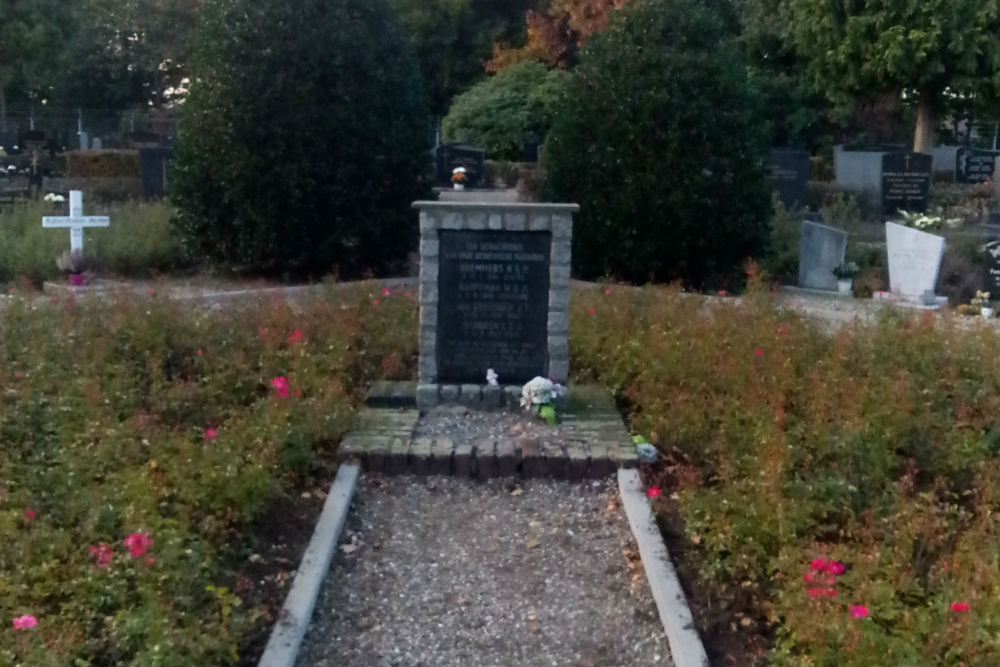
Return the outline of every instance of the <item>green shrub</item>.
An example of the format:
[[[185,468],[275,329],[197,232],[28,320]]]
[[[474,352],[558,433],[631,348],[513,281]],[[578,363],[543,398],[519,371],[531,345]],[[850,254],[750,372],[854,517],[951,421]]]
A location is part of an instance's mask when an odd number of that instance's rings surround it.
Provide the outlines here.
[[[180,139],[174,168],[172,199],[178,207],[177,226],[192,254],[258,271],[356,275],[368,269],[386,270],[403,261],[416,242],[417,228],[411,202],[429,196],[429,122],[420,76],[397,20],[386,0],[306,0],[293,5],[277,0],[215,0],[205,3],[192,72],[192,87],[182,111]]]
[[[771,227],[771,237],[768,249],[768,253],[763,262],[763,266],[769,277],[783,284],[798,285],[798,266],[802,216],[800,212],[786,209],[778,197],[773,196],[774,211]]]
[[[756,283],[740,299],[706,302],[698,297],[663,288],[592,290],[575,293],[571,306],[570,353],[576,381],[599,379],[628,407],[632,431],[645,434],[667,457],[662,476],[649,480],[664,487],[664,500],[654,501],[655,510],[682,517],[682,571],[693,572],[697,619],[708,645],[747,647],[747,655],[730,656],[736,664],[829,665],[920,664],[995,664],[1000,650],[1000,581],[997,506],[1000,498],[1000,339],[988,324],[887,309],[872,325],[846,325],[834,335],[783,306]]]
[[[442,124],[443,137],[446,142],[456,141],[470,143],[484,150],[487,155],[495,159],[518,160],[522,158],[524,141],[530,135],[544,138],[551,124],[555,107],[565,88],[566,73],[561,70],[548,70],[543,64],[533,61],[526,61],[503,69],[455,98]]]
[[[504,160],[484,160],[484,174],[483,178],[484,182],[487,187],[516,187],[519,176],[519,168],[516,162]]]
[[[630,281],[681,279],[695,286],[721,281],[737,272],[747,257],[762,256],[767,241],[770,198],[762,170],[768,130],[738,51],[727,40],[719,18],[707,7],[692,0],[642,0],[613,13],[608,27],[589,41],[572,76],[568,90],[544,147],[550,199],[580,203],[581,209],[574,222],[573,255],[575,273],[581,277],[611,275]]]
[[[410,379],[415,371],[416,302],[401,293],[372,297],[364,287],[297,299],[294,308],[280,298],[205,310],[148,295],[98,299],[9,299],[0,311],[0,378],[4,388],[0,415],[0,470],[5,481],[0,500],[0,619],[0,665],[218,665],[251,664],[274,620],[267,610],[288,591],[246,569],[257,518],[287,511],[289,495],[316,488],[310,477],[331,472],[337,444],[349,426],[355,406],[371,378]],[[134,532],[152,536],[148,552],[134,556],[123,543]],[[38,626],[24,632],[12,629],[10,620],[24,614],[37,617]],[[287,378],[287,396],[281,396],[271,382],[276,377]]]

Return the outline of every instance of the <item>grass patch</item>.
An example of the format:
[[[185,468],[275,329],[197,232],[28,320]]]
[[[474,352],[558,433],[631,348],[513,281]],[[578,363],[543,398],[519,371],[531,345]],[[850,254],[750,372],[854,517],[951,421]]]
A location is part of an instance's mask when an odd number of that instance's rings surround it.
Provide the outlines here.
[[[169,224],[173,208],[165,202],[150,203],[134,201],[103,204],[89,203],[84,200],[84,212],[88,215],[109,215],[110,228],[86,228],[85,233],[85,250],[97,258],[102,276],[149,277],[185,266],[178,234]],[[0,282],[27,281],[37,286],[46,280],[64,276],[55,264],[56,256],[69,248],[69,230],[60,228],[47,229],[42,227],[42,217],[48,215],[67,215],[66,203],[56,206],[50,203],[30,201],[0,210]]]
[[[1000,544],[997,519],[1000,494],[1000,340],[992,328],[976,324],[969,328],[948,317],[885,312],[878,322],[830,334],[781,306],[757,283],[738,306],[735,300],[711,304],[668,288],[592,290],[573,295],[570,360],[577,380],[596,380],[613,389],[627,410],[632,429],[645,435],[665,453],[667,465],[653,481],[671,490],[654,503],[663,516],[675,509],[683,522],[684,569],[694,576],[701,630],[714,640],[744,647],[741,663],[802,665],[945,664],[996,664],[1000,638]]]
[[[373,378],[409,379],[415,366],[416,304],[402,294],[374,295],[360,288],[334,291],[290,305],[279,299],[219,310],[195,308],[153,296],[92,300],[11,299],[0,311],[0,517],[0,619],[0,664],[59,665],[84,664],[235,664],[244,644],[269,626],[266,609],[253,603],[237,568],[246,564],[255,525],[275,513],[313,476],[332,469],[333,456],[364,388]],[[27,614],[38,620],[35,628],[16,630],[10,622]]]

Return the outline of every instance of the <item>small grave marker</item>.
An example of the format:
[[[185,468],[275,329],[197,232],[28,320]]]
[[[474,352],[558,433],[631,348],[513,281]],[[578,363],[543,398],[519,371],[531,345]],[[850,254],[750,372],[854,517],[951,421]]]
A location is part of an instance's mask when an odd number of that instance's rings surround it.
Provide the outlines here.
[[[82,191],[71,190],[69,194],[69,216],[43,216],[42,221],[43,228],[70,228],[70,252],[78,251],[82,253],[84,246],[84,239],[83,232],[85,227],[109,227],[109,216],[83,216]]]

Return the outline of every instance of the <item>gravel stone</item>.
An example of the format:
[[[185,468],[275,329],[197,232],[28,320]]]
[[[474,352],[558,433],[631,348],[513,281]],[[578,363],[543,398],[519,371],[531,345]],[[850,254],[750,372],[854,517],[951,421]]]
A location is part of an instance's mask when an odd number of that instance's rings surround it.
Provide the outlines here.
[[[457,443],[474,442],[484,438],[500,439],[505,438],[526,438],[538,442],[544,450],[558,449],[560,444],[567,438],[567,430],[559,425],[551,426],[536,415],[531,414],[517,407],[513,409],[505,408],[499,411],[481,411],[471,410],[461,406],[441,406],[426,412],[416,423],[414,430],[414,437],[447,437]]]
[[[388,479],[375,475],[362,477],[334,563],[320,596],[297,663],[322,667],[631,667],[642,665],[671,665],[668,646],[613,480],[576,483],[532,479],[519,482],[495,479],[484,483],[445,477],[399,477]]]

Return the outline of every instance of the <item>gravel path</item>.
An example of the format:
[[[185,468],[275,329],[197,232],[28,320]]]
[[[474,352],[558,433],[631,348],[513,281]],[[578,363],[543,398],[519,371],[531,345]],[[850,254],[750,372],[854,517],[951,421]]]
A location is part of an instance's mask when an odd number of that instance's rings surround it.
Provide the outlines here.
[[[474,482],[455,478],[371,477],[360,480],[343,540],[314,612],[313,622],[297,659],[300,665],[351,667],[625,667],[670,665],[667,643],[614,485],[610,480],[581,484],[542,480]]]

